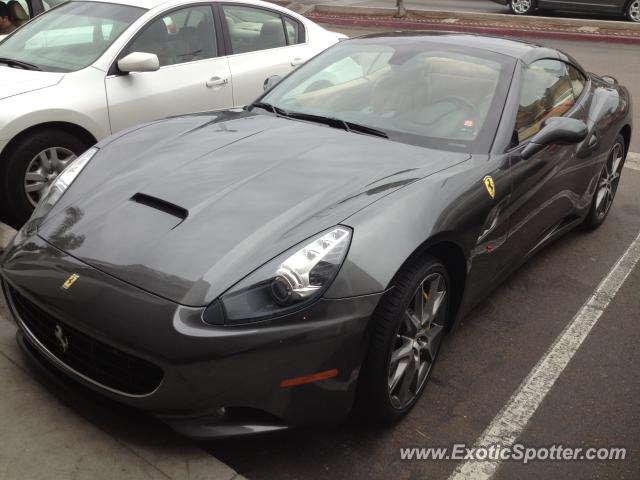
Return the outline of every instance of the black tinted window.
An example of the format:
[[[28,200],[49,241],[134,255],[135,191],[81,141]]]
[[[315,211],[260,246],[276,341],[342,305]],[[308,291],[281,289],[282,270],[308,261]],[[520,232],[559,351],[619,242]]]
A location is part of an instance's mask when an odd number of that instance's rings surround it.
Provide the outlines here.
[[[223,9],[229,32],[232,48],[234,54],[286,46],[287,42],[282,18],[279,13],[259,8],[240,6],[224,5]]]
[[[207,6],[196,6],[175,11],[155,20],[145,27],[140,35],[128,46],[127,53],[140,52],[153,53],[157,55],[161,66],[177,64],[210,58],[217,56],[217,48],[212,9]]]

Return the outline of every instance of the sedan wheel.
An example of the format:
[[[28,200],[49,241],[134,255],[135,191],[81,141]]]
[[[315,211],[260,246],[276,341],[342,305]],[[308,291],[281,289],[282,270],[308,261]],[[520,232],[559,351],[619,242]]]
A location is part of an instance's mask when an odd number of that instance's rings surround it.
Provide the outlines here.
[[[430,376],[446,329],[451,294],[449,276],[447,270],[441,261],[431,256],[413,263],[398,274],[393,287],[383,296],[371,321],[372,327],[371,339],[358,381],[357,409],[375,422],[386,423],[398,420],[408,413],[423,392]]]
[[[423,280],[414,294],[412,301],[405,311],[404,316],[396,336],[394,347],[390,356],[388,381],[390,401],[394,407],[401,410],[411,404],[422,389],[425,381],[435,361],[444,329],[443,319],[440,313],[447,295],[445,278],[440,273],[433,273]]]
[[[534,6],[534,0],[510,0],[510,7],[513,13],[517,15],[526,15],[532,13]]]
[[[76,158],[76,154],[67,148],[61,147],[52,147],[39,152],[36,156],[32,158],[27,167],[24,182],[24,188],[26,196],[32,206],[36,206],[39,201],[46,192],[51,184],[70,162]]]
[[[629,5],[628,7],[627,14],[629,19],[634,22],[640,22],[640,0],[632,0]]]
[[[69,163],[95,142],[91,139],[79,137],[67,131],[58,129],[44,129],[31,132],[27,135],[23,135],[11,141],[10,145],[3,152],[3,159],[0,163],[0,202],[3,206],[3,211],[0,220],[17,229],[21,227],[29,218],[35,206],[43,195],[47,192],[48,187]]]

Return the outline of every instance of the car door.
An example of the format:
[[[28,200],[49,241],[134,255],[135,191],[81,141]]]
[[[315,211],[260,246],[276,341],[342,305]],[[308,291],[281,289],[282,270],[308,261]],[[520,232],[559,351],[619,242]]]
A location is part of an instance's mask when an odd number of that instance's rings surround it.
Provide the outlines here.
[[[566,222],[570,222],[577,206],[585,196],[593,166],[589,155],[582,145],[551,145],[526,160],[520,154],[532,137],[543,127],[545,120],[551,117],[566,116],[586,121],[586,111],[577,99],[581,91],[576,93],[565,62],[553,59],[537,60],[527,67],[524,73],[514,135],[515,146],[510,153],[511,162],[512,195],[509,207],[510,226],[508,255],[515,262],[534,249]]]
[[[250,103],[262,93],[265,80],[274,75],[284,76],[308,59],[309,54],[306,42],[306,32],[302,23],[275,10],[235,3],[231,4],[222,3],[220,7],[227,37],[229,56],[229,64],[232,75],[234,103],[239,106]]]
[[[154,53],[158,56],[160,67],[158,71],[120,74],[115,63],[105,81],[108,105],[112,132],[143,122],[174,115],[233,107],[233,99],[227,58],[222,56],[220,24],[215,21],[212,6],[205,4],[197,4],[164,13],[144,26],[117,58],[121,58],[132,52]]]
[[[565,11],[571,11],[591,13],[608,13],[613,14],[619,12],[621,9],[621,5],[622,0],[582,0],[578,1],[568,0],[541,0],[537,3],[540,8]]]

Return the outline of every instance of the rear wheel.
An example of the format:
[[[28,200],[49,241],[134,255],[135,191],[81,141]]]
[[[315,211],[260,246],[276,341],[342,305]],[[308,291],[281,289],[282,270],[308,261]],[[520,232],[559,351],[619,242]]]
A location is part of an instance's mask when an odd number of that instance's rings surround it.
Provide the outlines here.
[[[607,160],[604,165],[597,184],[596,191],[593,198],[590,210],[584,222],[584,226],[588,229],[593,230],[599,227],[607,217],[616,194],[625,159],[625,142],[622,135],[618,135]]]
[[[510,0],[509,5],[511,10],[513,14],[520,15],[527,15],[532,14],[535,8],[535,0]]]
[[[24,137],[8,148],[0,165],[0,178],[5,183],[0,193],[4,209],[2,220],[16,229],[26,222],[38,201],[46,192],[49,186],[67,165],[90,146],[84,141],[63,130],[52,129],[39,131]]]
[[[402,418],[415,404],[423,392],[436,359],[445,330],[450,298],[448,273],[444,265],[437,259],[429,257],[418,264],[408,268],[400,275],[394,288],[385,295],[375,315],[371,343],[359,380],[358,407],[375,422],[387,423]]]
[[[640,22],[640,0],[631,0],[627,8],[627,15],[628,19],[634,22]]]

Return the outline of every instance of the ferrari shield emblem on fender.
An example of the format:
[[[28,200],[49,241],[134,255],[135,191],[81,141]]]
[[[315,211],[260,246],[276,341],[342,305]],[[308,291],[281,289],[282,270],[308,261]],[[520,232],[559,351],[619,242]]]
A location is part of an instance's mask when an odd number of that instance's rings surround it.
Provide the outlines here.
[[[493,178],[491,176],[488,176],[484,177],[484,184],[487,190],[487,191],[492,199],[495,198],[495,186]]]
[[[75,282],[79,279],[79,275],[74,273],[62,284],[62,289],[67,290],[72,287]]]

